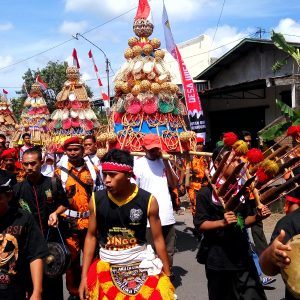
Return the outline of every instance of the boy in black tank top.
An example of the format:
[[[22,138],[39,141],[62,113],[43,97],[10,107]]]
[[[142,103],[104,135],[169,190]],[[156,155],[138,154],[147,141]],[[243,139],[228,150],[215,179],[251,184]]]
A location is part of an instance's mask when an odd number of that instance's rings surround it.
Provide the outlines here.
[[[161,225],[158,212],[158,205],[156,199],[149,193],[132,184],[130,180],[133,175],[133,158],[127,151],[112,149],[102,159],[102,171],[106,190],[97,192],[93,196],[90,202],[90,212],[89,225],[84,247],[82,277],[79,291],[80,299],[99,299],[105,296],[109,299],[113,299],[127,295],[133,297],[142,296],[146,299],[174,299],[174,289],[168,277],[171,275],[167,253],[161,229]],[[147,219],[149,221],[158,257],[156,257],[150,245],[146,246],[146,235]],[[100,259],[92,263],[98,237],[100,248]]]

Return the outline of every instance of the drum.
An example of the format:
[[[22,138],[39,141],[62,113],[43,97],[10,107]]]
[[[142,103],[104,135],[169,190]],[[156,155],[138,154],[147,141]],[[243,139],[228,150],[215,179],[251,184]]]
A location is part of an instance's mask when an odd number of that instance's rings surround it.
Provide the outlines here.
[[[288,243],[290,246],[292,250],[288,252],[288,255],[291,260],[291,263],[285,268],[281,270],[282,277],[284,281],[286,284],[286,286],[289,291],[295,298],[300,299],[300,245],[300,234],[298,234],[291,238]]]

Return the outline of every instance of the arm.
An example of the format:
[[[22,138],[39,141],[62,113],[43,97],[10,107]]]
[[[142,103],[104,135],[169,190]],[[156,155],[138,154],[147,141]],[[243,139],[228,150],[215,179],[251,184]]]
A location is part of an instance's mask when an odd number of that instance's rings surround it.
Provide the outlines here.
[[[30,264],[30,269],[33,286],[33,292],[31,298],[30,296],[30,300],[41,300],[42,287],[43,269],[43,263],[42,259],[34,259]]]
[[[66,207],[62,205],[61,205],[56,209],[57,210],[49,215],[48,224],[50,226],[56,227],[58,224],[58,215],[59,215],[66,211],[67,207]]]
[[[269,247],[265,249],[263,253],[260,255],[259,260],[262,271],[267,275],[273,276],[279,273],[280,272],[280,268],[283,268],[290,264],[290,259],[287,252],[291,250],[290,246],[283,244],[283,241],[285,237],[285,231],[281,230],[279,235],[277,236]]]
[[[163,162],[165,166],[166,174],[167,179],[169,187],[174,188],[176,188],[178,184],[178,177],[173,170],[170,165],[168,161],[168,160],[163,159]]]
[[[245,219],[245,225],[248,227],[253,225],[257,222],[261,220],[265,219],[271,215],[271,211],[269,209],[266,205],[261,205],[263,206],[259,209],[257,209],[257,213],[255,215],[247,216]]]
[[[163,264],[163,271],[167,276],[171,275],[168,257],[165,243],[164,238],[162,232],[161,224],[159,216],[159,209],[158,204],[156,199],[152,196],[152,198],[148,215],[149,222],[152,235],[156,251]]]
[[[202,223],[201,223],[199,228],[201,232],[215,230],[222,229],[228,226],[233,225],[237,223],[237,218],[234,212],[231,211],[229,212],[224,213],[224,219],[218,220],[213,221],[207,220]]]
[[[81,300],[88,299],[89,299],[88,291],[87,286],[87,275],[88,271],[93,259],[95,252],[97,240],[97,224],[96,217],[93,204],[93,201],[90,201],[89,206],[90,213],[87,234],[85,239],[83,255],[83,263],[82,268],[81,281],[79,289],[79,295]]]

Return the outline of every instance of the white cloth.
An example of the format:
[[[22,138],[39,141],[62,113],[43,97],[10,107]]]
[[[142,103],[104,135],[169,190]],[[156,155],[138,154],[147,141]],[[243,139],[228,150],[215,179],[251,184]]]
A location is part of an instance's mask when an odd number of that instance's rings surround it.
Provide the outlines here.
[[[162,159],[150,160],[145,157],[139,157],[134,162],[134,173],[136,177],[136,182],[139,187],[149,192],[157,199],[159,207],[159,215],[161,222],[162,226],[170,225],[175,224],[175,220],[171,198],[169,191],[166,173],[165,166]]]
[[[54,165],[49,165],[46,163],[44,163],[41,168],[41,172],[44,176],[49,177],[53,177],[54,173]]]
[[[155,254],[151,246],[152,245],[144,245],[140,246],[140,245],[129,249],[117,251],[104,249],[105,248],[100,248],[99,255],[100,259],[111,264],[131,264],[140,262],[139,268],[142,269],[147,270],[147,274],[151,276],[160,274],[162,269],[163,265],[161,261]]]

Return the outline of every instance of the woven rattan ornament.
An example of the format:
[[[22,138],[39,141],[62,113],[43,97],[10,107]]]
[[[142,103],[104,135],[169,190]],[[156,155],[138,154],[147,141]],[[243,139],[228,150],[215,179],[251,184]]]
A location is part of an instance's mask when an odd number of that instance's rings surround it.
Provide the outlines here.
[[[127,113],[134,114],[134,115],[139,113],[141,111],[142,107],[142,105],[140,101],[136,96],[135,98],[132,94],[132,98],[130,98],[125,102],[124,107]]]
[[[107,149],[103,148],[99,148],[96,153],[97,157],[101,159],[107,152]]]
[[[118,137],[116,133],[112,132],[108,132],[107,135],[107,139],[108,143],[114,143],[116,142]]]
[[[127,48],[124,52],[124,56],[126,59],[130,59],[134,57],[134,53],[132,49],[131,48]]]
[[[122,92],[126,94],[130,92],[130,87],[128,83],[126,82],[125,81],[122,85]]]
[[[161,43],[159,39],[157,38],[153,38],[150,42],[154,50],[155,49],[156,49],[160,47]]]
[[[138,45],[137,45],[133,47],[132,50],[135,57],[140,56],[142,52],[142,48]]]
[[[117,81],[116,80],[115,85],[114,89],[115,87],[115,91],[122,91],[123,83],[122,81]]]
[[[150,55],[152,53],[153,49],[153,48],[151,44],[145,44],[143,47],[143,53],[146,55]]]
[[[145,96],[143,100],[142,101],[142,110],[147,114],[153,114],[157,112],[158,108],[158,99],[157,97],[150,94],[146,96]]]
[[[157,58],[162,59],[164,59],[165,55],[165,52],[163,50],[159,49],[160,50],[156,50],[154,53],[154,56],[157,60]]]
[[[148,75],[147,73],[147,79],[150,80],[154,80],[156,77],[156,73],[152,71],[152,73],[151,71]]]
[[[178,137],[176,133],[177,132],[175,132],[168,130],[164,130],[162,133],[162,140],[166,147],[169,151],[176,151],[179,145]]]
[[[105,143],[107,140],[107,133],[101,133],[101,134],[97,136],[97,142],[101,143]]]
[[[80,76],[79,71],[75,66],[68,66],[66,70],[67,77],[70,81],[74,81],[79,80]]]
[[[138,42],[138,39],[136,37],[132,37],[128,39],[128,44],[130,47],[134,47]]]
[[[130,132],[129,136],[130,150],[132,151],[136,151],[138,152],[143,150],[143,142],[144,134],[139,132],[135,132],[134,131]]]
[[[153,30],[154,27],[152,23],[145,19],[137,19],[134,21],[133,30],[134,32],[138,37],[145,38],[149,37],[152,34]]]
[[[191,139],[197,138],[196,137],[196,136],[195,132],[191,131],[184,131],[186,132],[181,132],[179,136],[181,142],[187,142]]]
[[[138,96],[141,91],[140,85],[138,84],[134,85],[134,86],[131,91],[131,92],[134,96]]]
[[[160,93],[161,89],[160,84],[156,83],[152,83],[151,86],[151,90],[154,94],[158,95]]]
[[[171,90],[171,83],[169,82],[165,82],[161,84],[161,90],[164,92],[170,92]]]
[[[150,90],[151,86],[151,84],[149,80],[142,80],[140,86],[142,92],[146,92]]]

